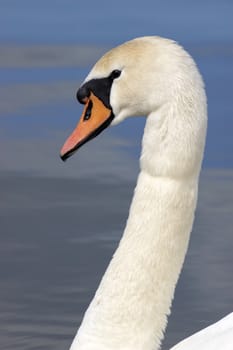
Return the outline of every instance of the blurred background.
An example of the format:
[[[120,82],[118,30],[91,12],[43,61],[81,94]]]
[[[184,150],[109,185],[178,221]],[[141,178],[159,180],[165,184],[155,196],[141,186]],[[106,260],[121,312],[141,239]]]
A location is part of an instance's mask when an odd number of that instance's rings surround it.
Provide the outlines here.
[[[181,339],[217,320],[233,310],[233,280],[232,275],[233,253],[233,136],[232,100],[233,82],[233,4],[231,0],[163,1],[151,0],[117,1],[39,0],[0,0],[0,7],[0,170],[1,199],[0,204],[0,347],[5,350],[68,349],[82,318],[83,313],[90,301],[123,231],[137,175],[141,140],[144,124],[143,118],[126,121],[121,125],[109,129],[94,141],[89,143],[64,165],[59,158],[59,150],[79,118],[82,108],[75,99],[77,89],[93,64],[108,49],[136,36],[157,35],[172,38],[185,47],[195,59],[205,80],[209,106],[209,124],[206,149],[200,184],[199,202],[189,250],[178,286],[162,350],[167,349]]]

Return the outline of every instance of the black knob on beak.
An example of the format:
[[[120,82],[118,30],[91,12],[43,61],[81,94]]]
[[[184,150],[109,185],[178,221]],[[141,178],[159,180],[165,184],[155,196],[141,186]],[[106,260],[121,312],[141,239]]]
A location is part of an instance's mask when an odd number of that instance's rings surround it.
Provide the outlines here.
[[[85,104],[86,100],[90,95],[90,89],[84,84],[83,86],[79,88],[76,95],[77,99],[81,104]]]

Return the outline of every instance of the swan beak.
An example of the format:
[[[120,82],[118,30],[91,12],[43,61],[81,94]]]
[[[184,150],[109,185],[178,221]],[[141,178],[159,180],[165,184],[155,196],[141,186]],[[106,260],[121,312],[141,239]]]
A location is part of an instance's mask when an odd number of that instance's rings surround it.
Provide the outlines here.
[[[68,138],[62,148],[60,154],[61,159],[64,161],[74,154],[77,149],[90,140],[95,137],[100,133],[108,126],[109,126],[114,116],[111,109],[106,107],[102,101],[96,96],[91,92],[89,97],[86,97],[84,101],[85,105],[83,112],[79,121],[76,127],[72,133]]]

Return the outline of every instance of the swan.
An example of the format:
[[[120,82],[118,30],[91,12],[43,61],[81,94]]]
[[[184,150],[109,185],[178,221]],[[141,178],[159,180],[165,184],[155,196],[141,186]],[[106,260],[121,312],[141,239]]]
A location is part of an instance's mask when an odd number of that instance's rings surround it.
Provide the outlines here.
[[[70,350],[159,350],[163,338],[176,284],[183,264],[189,241],[197,201],[198,183],[205,142],[207,123],[207,105],[203,81],[194,61],[186,51],[174,41],[159,37],[142,37],[127,42],[107,52],[94,66],[77,92],[77,99],[85,106],[79,123],[62,148],[60,155],[63,161],[69,158],[77,149],[97,135],[110,125],[115,125],[130,116],[146,115],[146,120],[140,162],[140,170],[124,233],[116,251],[84,316],[82,323],[71,346]],[[175,346],[172,350],[212,349],[233,349],[233,313],[219,322],[194,335]]]

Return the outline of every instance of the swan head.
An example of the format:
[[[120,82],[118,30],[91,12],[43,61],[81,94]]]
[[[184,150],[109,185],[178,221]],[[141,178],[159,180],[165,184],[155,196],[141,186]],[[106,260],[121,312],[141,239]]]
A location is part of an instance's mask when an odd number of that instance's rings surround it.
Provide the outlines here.
[[[203,90],[201,78],[191,57],[178,45],[174,41],[158,37],[144,37],[132,40],[114,48],[105,54],[94,66],[80,87],[77,92],[77,98],[80,103],[84,104],[84,110],[76,128],[65,143],[61,151],[61,157],[64,161],[69,157],[81,146],[88,141],[96,136],[110,125],[115,125],[122,121],[127,117],[144,115],[147,116],[159,110],[182,95],[189,94],[188,90],[191,90],[191,97],[186,104],[187,109],[193,98],[193,91]],[[176,90],[180,90],[178,94]],[[196,89],[196,84],[199,85]]]

